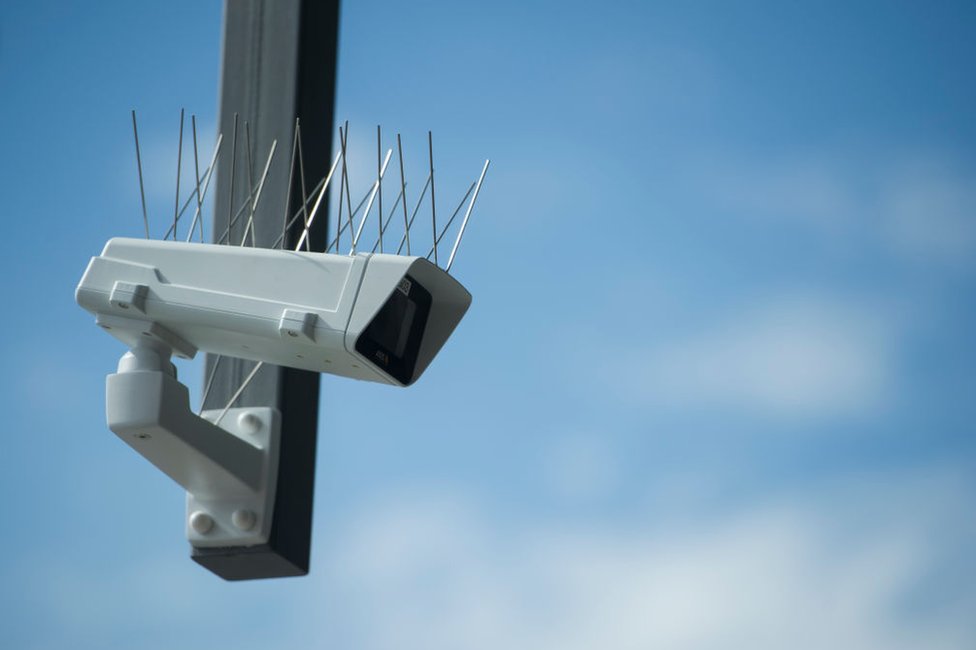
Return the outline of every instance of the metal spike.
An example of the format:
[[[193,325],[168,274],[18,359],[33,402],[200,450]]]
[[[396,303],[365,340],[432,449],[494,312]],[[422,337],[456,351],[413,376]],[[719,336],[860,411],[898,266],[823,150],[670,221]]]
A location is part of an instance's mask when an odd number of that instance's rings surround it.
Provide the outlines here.
[[[381,155],[381,126],[377,124],[377,173],[378,195],[378,225],[379,229],[378,238],[380,253],[383,253],[383,212],[382,208],[383,204],[382,199],[382,173],[380,161]]]
[[[428,131],[429,152],[430,174],[431,195],[432,227],[434,243],[434,259],[435,265],[438,265],[438,259],[436,239],[437,239],[436,216],[436,205],[434,187],[434,172],[432,146],[432,132]]]
[[[309,214],[307,222],[300,239],[294,250],[299,250],[304,242],[310,238],[309,231],[311,227],[324,196],[327,190],[332,177],[339,163],[340,151],[337,155],[327,175],[322,183],[320,183],[321,188],[318,192],[318,196],[310,214]]]
[[[352,215],[354,219],[359,213],[363,206],[369,198],[372,191],[372,188],[363,195],[363,197],[357,205],[352,211]],[[338,240],[333,240],[326,249],[327,252],[332,249],[334,244],[337,253],[338,251]],[[346,231],[349,222],[345,222],[341,227],[340,234]]]
[[[198,412],[198,415],[202,414],[208,397],[211,391],[218,366],[223,358],[223,355],[217,354],[207,379],[203,395],[200,404],[200,408]]]
[[[244,380],[241,385],[231,398],[219,416],[213,423],[218,426],[229,410],[239,398],[260,369],[264,364],[264,362],[257,362],[255,366]]]
[[[461,225],[460,229],[445,270],[449,272],[454,260],[471,213],[479,193],[483,181],[491,161],[486,159],[483,169],[479,178],[473,195]]]
[[[249,191],[248,200],[251,201],[253,206],[254,186],[253,181],[253,171],[252,150],[250,136],[249,122],[246,119],[244,123],[245,143],[245,150],[246,156],[248,189]],[[253,207],[251,208],[251,216],[246,224],[244,233],[242,234],[241,245],[245,242],[249,227],[253,224]],[[254,244],[252,232],[252,247]]]
[[[191,114],[191,126],[193,146],[194,167],[195,177],[195,191],[197,206],[197,214],[202,211],[202,204],[200,188],[201,181],[199,173],[197,135],[195,121],[195,114]],[[189,242],[192,237],[196,222],[196,218],[193,218],[187,240]],[[203,240],[203,229],[201,220],[200,227],[201,244]]]
[[[230,244],[230,234],[233,223],[231,216],[233,211],[234,193],[236,174],[237,143],[239,114],[235,112],[233,126],[232,151],[230,177],[230,188],[227,202],[228,206],[227,217],[227,243]]]
[[[196,190],[191,190],[190,194],[185,200],[177,216],[177,224],[189,208],[191,204],[195,204]],[[173,232],[173,226],[172,222],[169,226],[163,239],[168,239]],[[208,170],[205,170],[205,175]]]
[[[389,224],[392,219],[401,200],[403,196],[402,190],[398,195],[396,200],[384,224],[384,230],[388,228]],[[380,242],[376,242],[371,250],[372,253],[376,253]]]
[[[241,246],[245,245],[245,241],[248,229],[251,231],[252,243],[252,247],[255,246],[255,234],[254,217],[269,170],[276,151],[277,143],[276,138],[272,143],[267,161],[261,176],[251,207],[250,214],[243,238],[242,239]]]
[[[392,154],[392,150],[388,150],[384,161],[381,166],[380,174],[377,180],[373,185],[372,194],[367,204],[366,209],[352,244],[350,255],[355,254],[357,245],[368,217],[373,201],[376,196],[379,187],[379,183],[385,173],[388,164]]]
[[[302,197],[302,203],[305,220],[305,231],[307,231],[309,226],[309,217],[307,209],[308,196],[306,190],[303,156],[302,143],[300,131],[300,120],[296,116],[296,131],[298,135],[298,155],[300,174]],[[306,239],[306,249],[310,251],[309,245]]]
[[[288,223],[288,213],[291,203],[292,192],[294,176],[295,160],[297,153],[298,132],[297,125],[297,117],[296,120],[296,128],[293,135],[292,155],[290,159],[289,173],[287,185],[287,190],[285,196],[285,206],[282,224],[283,227],[280,239],[283,248],[287,233]]]
[[[299,206],[285,225],[285,233],[294,226],[302,215],[302,210]],[[284,233],[279,235],[277,239],[273,243],[270,248],[279,248],[284,246],[285,235]],[[312,189],[312,196],[317,192],[324,182],[324,178]]]
[[[233,228],[241,217],[247,210],[248,214],[251,206],[251,202],[257,194],[257,188],[252,188],[241,205],[233,216],[228,222],[228,226],[217,240],[217,243],[222,243],[226,240],[229,245],[231,242],[231,233]]]
[[[420,196],[413,211],[407,226],[407,231],[401,239],[399,246],[396,253],[399,255],[404,245],[407,234],[417,214],[425,196],[427,188],[430,186],[431,180],[430,174],[428,176]]]
[[[408,257],[410,254],[409,229],[409,224],[407,214],[407,201],[405,193],[405,185],[406,187],[404,172],[401,138],[399,132],[397,135],[397,140],[399,163],[401,183],[401,194],[403,197],[403,211],[407,252]]]
[[[201,220],[200,228],[201,236],[201,243],[203,240],[203,228],[201,207],[205,199],[216,165],[217,160],[222,144],[222,133],[218,137],[214,152],[210,164],[205,172],[205,180],[201,196],[200,194],[199,185],[195,191],[200,197],[198,202],[198,206],[190,226],[190,233],[187,238],[187,242],[191,239],[197,220]],[[183,211],[181,209],[181,216]]]
[[[345,121],[345,128],[341,127],[339,130],[342,161],[342,171],[340,179],[340,197],[339,216],[337,220],[336,251],[338,253],[341,240],[341,235],[346,226],[341,223],[342,209],[341,200],[344,194],[346,201],[347,218],[350,235],[353,231],[353,218],[351,206],[351,199],[348,181],[347,149],[348,127],[348,121]]]
[[[226,243],[230,244],[230,234],[231,230],[237,223],[240,218],[249,208],[249,200],[254,197],[255,192],[252,191],[245,200],[245,201],[237,211],[229,222],[229,227],[224,230],[221,236],[216,243]]]
[[[140,192],[146,237],[148,240],[150,237],[148,218],[145,197],[143,175],[141,161],[141,157],[136,120],[136,112],[133,108],[132,113],[132,119],[137,159],[137,164]]]
[[[347,205],[347,210],[349,230],[351,235],[353,231],[353,216],[351,208],[351,194],[349,186],[349,180],[347,162],[347,151],[349,130],[348,119],[345,123],[345,133],[339,132],[342,139],[342,157],[343,173],[342,177],[345,187],[345,193]],[[336,251],[338,253],[338,243]]]
[[[177,224],[179,216],[179,207],[180,185],[183,132],[184,122],[184,110],[181,107],[180,120],[178,159],[176,185],[176,195],[174,209],[173,238],[177,239]]]
[[[440,241],[449,229],[454,220],[475,187],[476,183],[472,182],[449,220],[442,230],[440,234],[437,238],[436,243],[439,245]],[[429,260],[434,250],[433,245],[426,256]]]
[[[344,229],[342,221],[343,209],[343,200],[345,193],[345,176],[346,172],[345,155],[345,149],[343,135],[343,127],[339,126],[340,148],[340,155],[342,159],[342,168],[340,176],[339,186],[340,190],[338,200],[338,208],[336,222],[336,235],[335,244],[337,253],[341,234]],[[327,246],[326,253],[330,250],[331,246]]]

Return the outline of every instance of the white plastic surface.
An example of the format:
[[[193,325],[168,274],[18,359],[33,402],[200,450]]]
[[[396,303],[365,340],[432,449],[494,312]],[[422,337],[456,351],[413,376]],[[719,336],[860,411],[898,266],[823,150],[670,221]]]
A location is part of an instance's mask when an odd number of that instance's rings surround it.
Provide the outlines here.
[[[256,545],[267,541],[271,528],[277,479],[280,438],[280,418],[276,409],[264,407],[230,409],[221,420],[221,427],[213,423],[223,410],[205,411],[202,418],[191,412],[187,388],[176,380],[169,348],[148,336],[120,359],[118,372],[106,378],[106,418],[110,429],[125,442],[187,491],[186,534],[191,543],[199,547]]]
[[[227,433],[261,449],[264,454],[263,480],[259,489],[249,494],[240,494],[200,496],[187,492],[187,538],[194,547],[210,547],[249,546],[266,543],[271,530],[277,474],[280,433],[280,419],[276,410],[271,408],[248,407],[229,410],[220,425]],[[198,532],[192,524],[192,518],[196,512],[206,513],[213,521],[213,526],[204,533]],[[203,419],[215,420],[223,410],[203,411]]]
[[[75,293],[79,305],[95,314],[99,325],[131,347],[147,336],[165,343],[181,356],[192,357],[197,350],[382,383],[399,383],[355,351],[355,341],[408,271],[432,293],[433,303],[414,378],[418,378],[458,323],[470,302],[470,295],[454,278],[420,257],[360,253],[353,256],[168,241],[114,238],[107,243],[101,255],[92,259]]]

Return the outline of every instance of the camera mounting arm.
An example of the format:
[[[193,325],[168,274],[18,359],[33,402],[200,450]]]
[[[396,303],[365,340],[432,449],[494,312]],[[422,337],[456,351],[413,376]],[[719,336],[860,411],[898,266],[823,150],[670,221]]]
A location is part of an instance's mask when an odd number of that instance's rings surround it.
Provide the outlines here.
[[[138,343],[120,359],[117,373],[108,376],[106,382],[106,414],[109,428],[125,442],[167,475],[187,490],[187,537],[195,547],[249,546],[266,542],[270,531],[275,492],[280,427],[277,410],[269,408],[229,409],[220,422],[210,421],[219,418],[222,411],[205,412],[201,418],[190,410],[188,389],[176,379],[175,368],[170,360],[172,350],[165,344],[148,337]]]

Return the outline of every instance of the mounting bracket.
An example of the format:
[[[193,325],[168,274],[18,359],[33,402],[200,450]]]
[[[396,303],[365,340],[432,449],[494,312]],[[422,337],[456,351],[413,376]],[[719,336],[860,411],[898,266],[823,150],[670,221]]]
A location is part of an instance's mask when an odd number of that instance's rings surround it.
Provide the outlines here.
[[[148,336],[135,344],[120,360],[117,373],[108,376],[106,382],[106,412],[109,429],[187,491],[186,533],[191,545],[199,548],[252,546],[267,543],[272,525],[280,441],[280,416],[276,408],[254,407],[206,411],[200,417],[190,410],[188,389],[177,381],[175,369],[170,360],[172,349],[158,338]]]

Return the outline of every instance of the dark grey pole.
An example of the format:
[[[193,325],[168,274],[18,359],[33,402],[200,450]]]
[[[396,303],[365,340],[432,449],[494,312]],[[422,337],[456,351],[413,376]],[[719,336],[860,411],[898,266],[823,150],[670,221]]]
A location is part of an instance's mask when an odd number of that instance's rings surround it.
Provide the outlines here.
[[[214,242],[226,230],[228,213],[235,213],[247,201],[249,177],[256,185],[274,139],[279,144],[254,217],[255,245],[269,248],[281,234],[285,214],[292,214],[301,206],[301,184],[296,181],[288,197],[289,165],[296,118],[300,118],[305,174],[311,189],[327,172],[331,162],[339,7],[338,0],[226,0],[224,8],[223,43],[220,101],[220,127],[225,142],[217,177],[214,223],[211,231]],[[264,365],[234,406],[273,406],[282,413],[282,433],[274,518],[269,542],[262,546],[209,549],[193,548],[192,559],[227,580],[305,575],[309,567],[320,376],[316,373]],[[205,408],[223,408],[255,364],[226,357],[219,362]],[[328,229],[325,210],[321,210],[310,232],[311,250],[325,251]],[[230,244],[240,244],[247,220],[247,212],[231,231]],[[285,248],[293,248],[302,234],[301,218],[287,234]],[[236,164],[231,166],[235,114],[239,115]],[[251,146],[249,171],[244,126],[246,122]],[[208,354],[205,373],[209,376],[216,358]]]

